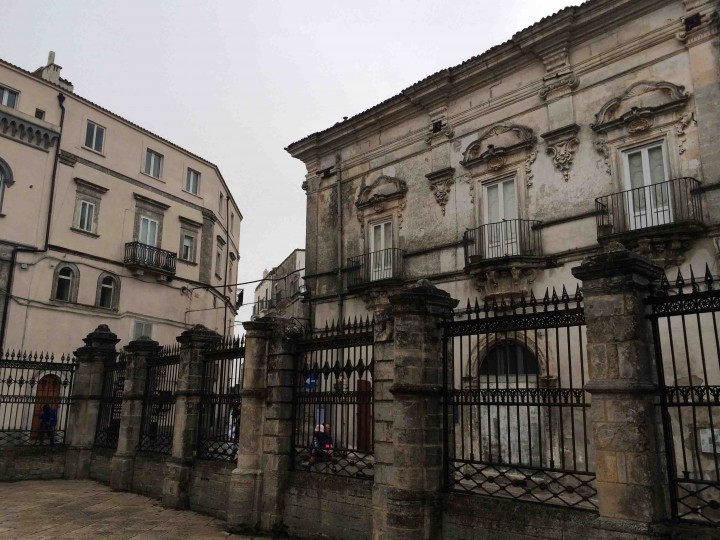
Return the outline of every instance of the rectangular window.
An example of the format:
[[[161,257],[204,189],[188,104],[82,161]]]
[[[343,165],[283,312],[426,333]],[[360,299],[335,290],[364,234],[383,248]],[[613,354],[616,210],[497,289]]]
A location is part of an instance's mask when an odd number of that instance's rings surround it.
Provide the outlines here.
[[[42,120],[44,120],[45,116],[45,111],[38,108],[36,108],[35,115],[36,118]]]
[[[514,177],[485,186],[484,191],[484,207],[486,222],[484,228],[485,258],[489,259],[519,254],[519,247],[517,231],[517,216],[518,218],[516,187]]]
[[[185,191],[197,195],[199,190],[200,173],[192,169],[188,168],[187,173],[185,185]]]
[[[392,221],[385,222],[371,225],[370,238],[370,260],[371,281],[393,278],[393,251],[392,253],[393,242]]]
[[[195,237],[191,235],[187,234],[183,234],[182,237],[181,254],[180,259],[187,261],[194,262],[195,256]]]
[[[157,237],[159,222],[145,216],[140,216],[139,231],[138,241],[143,244],[154,247],[157,245]]]
[[[80,209],[77,227],[81,230],[88,232],[93,232],[94,219],[95,211],[95,204],[87,201],[82,200],[80,203]]]
[[[218,277],[222,277],[222,267],[221,269],[222,261],[222,246],[218,246],[216,254],[216,272],[215,272]]]
[[[141,337],[145,337],[152,338],[152,323],[137,320],[133,322],[132,340],[136,340]]]
[[[665,224],[672,222],[672,216],[670,200],[671,196],[668,181],[667,161],[663,143],[656,143],[645,147],[633,149],[623,153],[623,159],[625,172],[626,186],[629,190],[628,213],[629,229],[636,229]]]
[[[87,124],[85,141],[84,146],[98,152],[102,153],[103,149],[104,141],[105,128],[88,120]]]
[[[222,211],[223,207],[224,196],[221,192],[219,195],[219,211]]]
[[[4,105],[11,108],[15,108],[17,103],[18,92],[9,89],[4,87],[0,86],[0,104]]]
[[[161,172],[161,168],[163,156],[153,151],[148,149],[146,156],[144,172],[149,175],[155,178],[160,178]]]

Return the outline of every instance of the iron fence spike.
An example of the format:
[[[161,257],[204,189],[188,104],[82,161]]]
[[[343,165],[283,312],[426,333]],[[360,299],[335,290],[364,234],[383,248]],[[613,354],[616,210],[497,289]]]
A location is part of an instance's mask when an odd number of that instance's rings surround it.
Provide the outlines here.
[[[713,282],[714,282],[712,274],[709,267],[708,263],[706,261],[705,270],[705,276],[704,280],[706,284],[707,288],[707,290],[712,290],[713,288]]]

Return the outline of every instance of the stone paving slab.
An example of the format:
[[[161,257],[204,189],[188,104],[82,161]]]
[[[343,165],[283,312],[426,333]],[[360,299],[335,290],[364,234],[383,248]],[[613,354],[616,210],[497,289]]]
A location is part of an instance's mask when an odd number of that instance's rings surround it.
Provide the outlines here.
[[[138,494],[114,492],[104,485],[90,480],[51,480],[47,481],[26,481],[14,483],[0,483],[0,538],[77,540],[84,539],[150,540],[165,539],[212,539],[229,538],[239,540],[270,540],[266,537],[234,535],[226,532],[224,521],[189,511],[179,511],[162,508],[159,502]]]

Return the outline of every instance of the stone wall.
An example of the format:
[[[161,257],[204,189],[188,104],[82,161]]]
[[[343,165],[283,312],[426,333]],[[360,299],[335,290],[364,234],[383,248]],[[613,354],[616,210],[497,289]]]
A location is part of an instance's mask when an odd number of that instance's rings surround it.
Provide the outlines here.
[[[588,538],[592,524],[597,518],[597,514],[591,512],[529,503],[525,503],[504,499],[480,496],[450,493],[445,496],[443,523],[443,539],[448,540],[466,540],[478,538],[490,540],[515,540],[536,538],[549,539],[581,539]]]
[[[158,499],[162,497],[165,472],[165,463],[167,456],[159,454],[147,453],[138,453],[135,458],[134,473],[132,483],[132,491]]]
[[[92,455],[89,474],[92,479],[100,481],[104,483],[109,483],[110,481],[111,461],[114,454],[114,449],[98,448],[94,448]]]
[[[52,447],[47,445],[40,447],[8,447],[0,449],[0,481],[39,480],[58,479],[63,477],[65,473],[65,447],[61,446]]]
[[[341,538],[345,540],[366,540],[372,538],[372,482],[350,478],[336,477],[328,477],[324,475],[299,472],[295,472],[290,475],[284,498],[284,521],[289,533],[306,538]]]
[[[236,464],[213,461],[207,461],[197,460],[194,464],[191,476],[189,492],[189,503],[192,510],[224,519],[227,514],[227,495],[231,474]]]

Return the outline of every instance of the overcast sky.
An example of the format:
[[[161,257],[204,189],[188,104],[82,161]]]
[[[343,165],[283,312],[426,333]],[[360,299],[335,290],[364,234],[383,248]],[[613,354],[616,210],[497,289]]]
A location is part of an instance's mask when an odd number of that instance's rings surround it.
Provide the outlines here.
[[[436,71],[456,64],[510,38],[514,33],[574,2],[565,0],[458,0],[443,2],[435,0],[259,0],[193,1],[109,0],[79,1],[3,0],[0,4],[0,57],[29,71],[45,64],[48,50],[56,50],[56,62],[63,67],[62,76],[70,80],[80,95],[219,165],[244,216],[241,228],[239,281],[261,279],[263,269],[278,265],[293,249],[305,246],[304,166],[283,150],[289,144],[377,104]],[[238,321],[247,320],[251,313],[249,306],[241,310]],[[255,284],[246,286],[246,302],[251,302]]]

